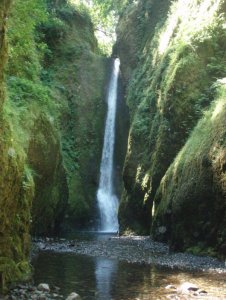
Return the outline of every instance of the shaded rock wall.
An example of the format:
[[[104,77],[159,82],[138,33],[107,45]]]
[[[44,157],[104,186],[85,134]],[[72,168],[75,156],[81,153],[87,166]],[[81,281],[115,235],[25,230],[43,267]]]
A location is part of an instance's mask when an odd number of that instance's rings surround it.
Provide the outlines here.
[[[110,60],[101,56],[99,52],[97,42],[94,35],[93,26],[88,16],[83,16],[79,11],[75,11],[73,16],[65,19],[66,25],[70,28],[53,48],[54,58],[48,70],[49,74],[52,74],[52,83],[55,100],[61,105],[61,110],[60,123],[63,161],[66,172],[67,182],[69,193],[69,197],[66,215],[65,226],[71,226],[79,228],[86,226],[91,227],[95,226],[96,208],[96,195],[99,179],[99,171],[102,149],[104,130],[105,114],[106,110],[105,95],[107,88],[107,75],[110,70]]]
[[[35,122],[35,124],[32,130],[32,136],[30,140],[28,152],[28,158],[29,164],[33,170],[35,170],[34,178],[35,184],[35,196],[33,200],[32,211],[32,226],[34,234],[48,234],[58,231],[63,220],[68,198],[68,191],[65,170],[63,166],[62,159],[61,148],[58,134],[56,130],[45,116],[41,115]]]
[[[14,148],[11,129],[7,121],[4,117],[3,110],[3,104],[5,101],[5,84],[3,74],[7,55],[6,30],[6,22],[10,5],[10,1],[0,1],[0,28],[1,32],[0,39],[0,126],[0,133],[1,137],[0,144],[0,207],[1,205],[0,217],[0,286],[5,289],[5,283],[10,280],[15,280],[27,275],[29,271],[28,257],[30,244],[29,228],[30,222],[30,217],[31,201],[33,194],[34,186],[32,177],[28,169],[25,168],[25,163],[24,156]]]

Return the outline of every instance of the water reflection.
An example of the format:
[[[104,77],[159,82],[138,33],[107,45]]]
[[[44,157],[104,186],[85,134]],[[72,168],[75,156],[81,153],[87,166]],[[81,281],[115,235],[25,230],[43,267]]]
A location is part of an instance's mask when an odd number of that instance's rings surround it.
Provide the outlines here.
[[[95,272],[96,280],[97,298],[100,299],[110,299],[113,297],[111,296],[112,290],[112,285],[115,280],[116,275],[118,270],[118,262],[114,260],[112,260],[101,258],[97,258],[96,261],[96,268]]]
[[[131,264],[114,260],[84,256],[68,253],[59,253],[41,252],[39,256],[33,261],[34,269],[34,280],[36,285],[42,282],[50,284],[51,286],[56,285],[61,288],[61,292],[65,298],[72,292],[76,292],[81,295],[83,300],[133,300],[138,299],[142,300],[157,299],[166,299],[167,293],[165,286],[172,284],[178,285],[186,281],[189,281],[197,285],[202,289],[207,290],[210,298],[203,299],[226,299],[226,279],[225,274],[212,274],[193,272],[183,272],[178,270],[174,270],[138,264]]]

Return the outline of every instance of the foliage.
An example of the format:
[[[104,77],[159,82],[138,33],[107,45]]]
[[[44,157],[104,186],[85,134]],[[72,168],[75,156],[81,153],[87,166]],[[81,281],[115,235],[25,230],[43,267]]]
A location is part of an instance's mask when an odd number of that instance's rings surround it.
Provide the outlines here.
[[[80,0],[70,0],[70,3],[73,3],[83,11],[88,11],[92,19],[94,26],[95,33],[98,40],[99,46],[101,53],[105,55],[110,56],[112,51],[112,47],[116,40],[115,29],[119,16],[128,3],[133,2],[126,0],[121,1],[117,0],[118,1],[106,0],[108,1],[93,0],[90,5],[87,5],[86,1]]]
[[[56,103],[54,103],[52,98],[51,97],[51,92],[49,88],[41,83],[42,82],[36,83],[28,79],[11,76],[8,80],[8,86],[10,87],[9,92],[9,96],[11,100],[12,101],[13,101],[15,106],[20,107],[24,105],[24,106],[28,106],[33,104],[36,103],[40,110],[41,108],[48,114],[54,116],[54,112],[56,115]]]
[[[194,0],[184,1],[156,1],[144,0],[125,11],[125,15],[120,18],[118,28],[118,49],[122,65],[123,76],[128,82],[126,99],[130,110],[131,124],[129,143],[124,169],[125,192],[122,198],[120,206],[120,221],[124,229],[132,227],[137,222],[149,230],[152,217],[152,205],[160,183],[164,175],[179,151],[185,144],[198,122],[209,108],[215,97],[215,89],[213,85],[218,78],[225,77],[225,15],[220,12],[222,1],[210,1],[198,2]],[[172,196],[170,188],[174,185],[180,191],[177,181],[165,190]],[[206,139],[210,138],[206,129],[202,134]],[[190,195],[191,202],[194,206],[192,195]],[[199,136],[197,143],[201,141]],[[202,173],[202,178],[206,177]],[[157,197],[160,202],[161,197]]]
[[[94,5],[98,6],[99,10],[103,19],[103,16],[105,21],[107,17],[112,11],[115,15],[120,15],[128,4],[131,4],[135,1],[131,0],[121,0],[123,1],[117,0],[114,1],[110,0],[103,1],[99,0],[93,0]]]
[[[6,208],[0,212],[0,270],[8,281],[20,279],[29,269],[28,258],[30,243],[29,232],[32,226],[32,231],[36,233],[44,233],[56,230],[63,220],[68,199],[68,186],[70,194],[70,205],[68,211],[72,220],[87,222],[93,211],[99,162],[101,154],[102,122],[104,118],[104,105],[103,96],[106,61],[99,57],[99,52],[93,32],[93,27],[87,12],[87,8],[81,5],[75,6],[72,1],[56,0],[14,0],[8,22],[8,36],[9,62],[6,72],[7,100],[1,113],[1,135],[0,150],[1,154],[0,199],[1,206]],[[6,46],[3,52],[1,58],[6,56]],[[1,98],[3,93],[1,84]]]
[[[41,69],[41,62],[46,49],[46,45],[35,35],[36,31],[36,27],[43,22],[47,20],[47,13],[45,8],[45,4],[44,0],[38,1],[40,0],[28,0],[26,1],[18,0],[13,3],[8,27],[9,27],[8,33],[10,45],[9,52],[9,57],[8,72],[10,75],[24,77],[31,79],[37,80],[39,74]]]
[[[167,226],[168,231],[168,235],[171,239],[172,244],[179,246],[178,242],[184,240],[180,245],[180,249],[186,249],[193,250],[198,249],[195,245],[200,245],[202,252],[208,252],[212,248],[219,253],[221,253],[221,245],[223,245],[225,238],[225,234],[224,230],[225,226],[224,206],[225,192],[225,178],[223,165],[225,164],[225,124],[226,116],[225,105],[226,90],[224,84],[217,83],[217,92],[211,105],[200,120],[184,146],[178,154],[163,178],[160,185],[156,198],[156,209],[154,223],[154,231],[156,236],[158,236],[157,228],[160,226]],[[171,217],[167,216],[167,210],[171,209]],[[192,215],[192,219],[185,216]],[[173,222],[169,223],[170,218]],[[217,190],[217,198],[215,195]],[[209,254],[217,254],[213,252]]]

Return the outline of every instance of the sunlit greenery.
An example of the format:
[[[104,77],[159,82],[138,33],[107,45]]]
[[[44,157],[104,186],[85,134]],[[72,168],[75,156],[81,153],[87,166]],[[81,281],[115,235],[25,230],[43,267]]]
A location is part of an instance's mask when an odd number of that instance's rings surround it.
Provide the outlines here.
[[[225,7],[224,1],[217,0],[213,1],[208,0],[202,1],[151,1],[145,0],[129,9],[119,21],[118,34],[120,57],[123,63],[123,74],[128,83],[126,99],[130,109],[131,125],[128,149],[124,170],[125,191],[122,197],[120,206],[120,220],[123,230],[129,228],[138,232],[142,227],[148,231],[150,227],[151,209],[161,180],[178,153],[188,140],[198,122],[209,108],[216,97],[215,92],[215,86],[216,80],[225,76],[225,45],[226,38],[225,31],[225,14],[220,12]],[[173,181],[174,172],[170,172],[166,178],[172,183],[166,187],[162,183],[162,194],[156,198],[156,203],[173,199],[174,193],[178,193],[176,201],[182,205],[187,184],[193,184],[188,178],[193,176],[191,169],[188,177],[185,167],[183,172]],[[205,149],[201,148],[201,143],[205,143],[206,148],[211,147],[208,143],[212,122],[202,128],[202,136],[197,132],[188,144],[193,149],[185,156],[192,161],[195,154],[203,155]],[[171,207],[166,205],[164,212],[164,222],[160,213],[155,226],[173,226],[167,220],[167,211],[171,211]],[[211,118],[216,123],[224,106],[225,98],[223,97],[216,106]],[[180,226],[183,222],[181,218],[172,238],[174,242],[182,245],[177,237],[184,234]],[[204,181],[204,172],[211,174],[207,166],[201,168],[201,162],[200,167],[193,165],[196,173],[201,172],[199,178]],[[196,205],[196,199],[192,197],[193,191],[186,189],[191,192],[186,198],[192,205]],[[200,193],[204,193],[208,184],[202,182],[199,187]],[[185,246],[185,249],[192,240],[191,233]],[[170,239],[170,235],[165,234],[160,238]],[[181,175],[181,185],[177,183]],[[158,230],[154,231],[159,239]],[[198,219],[202,219],[201,212]],[[175,161],[174,168],[178,165]],[[178,160],[182,163],[178,155]],[[197,199],[202,197],[197,195]]]
[[[9,74],[15,76],[26,77],[30,79],[37,79],[39,75],[41,68],[41,63],[44,53],[46,49],[46,45],[41,41],[37,33],[36,29],[38,25],[46,21],[48,17],[47,12],[45,8],[45,1],[31,0],[25,1],[17,0],[13,5],[11,10],[11,14],[9,20],[8,30],[8,34],[10,42],[9,53],[9,64],[8,66],[9,70]]]
[[[95,33],[98,40],[99,46],[103,54],[110,56],[112,51],[112,47],[116,41],[116,37],[115,30],[119,17],[128,4],[132,4],[133,0],[125,0],[121,1],[117,0],[116,1],[110,0],[103,1],[99,0],[68,0],[72,5],[76,5],[80,10],[88,11],[92,19],[94,26]]]

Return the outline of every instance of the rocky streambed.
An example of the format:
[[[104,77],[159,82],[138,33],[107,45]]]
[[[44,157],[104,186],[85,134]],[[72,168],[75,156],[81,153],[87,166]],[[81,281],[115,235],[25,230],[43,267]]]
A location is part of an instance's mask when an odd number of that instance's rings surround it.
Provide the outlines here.
[[[217,259],[209,257],[199,256],[183,253],[171,253],[168,246],[166,244],[153,241],[150,237],[144,236],[127,236],[123,237],[110,237],[107,239],[102,240],[82,241],[72,240],[68,241],[64,239],[55,239],[51,238],[34,240],[34,244],[36,251],[47,251],[69,253],[73,253],[98,257],[98,256],[125,261],[132,263],[137,263],[168,267],[169,268],[175,268],[183,270],[195,270],[213,272],[222,273],[226,273],[226,263]]]

